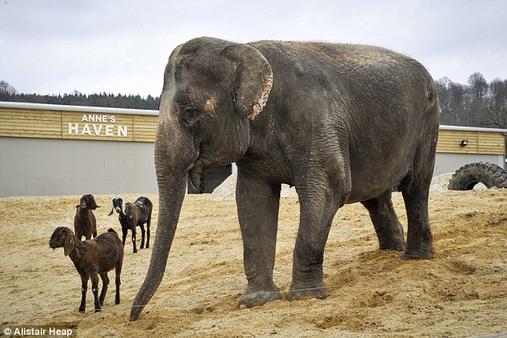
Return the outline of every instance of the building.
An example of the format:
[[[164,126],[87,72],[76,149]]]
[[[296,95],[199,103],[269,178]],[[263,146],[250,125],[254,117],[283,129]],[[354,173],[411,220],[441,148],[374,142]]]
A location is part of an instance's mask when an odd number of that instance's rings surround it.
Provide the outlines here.
[[[157,192],[153,155],[158,111],[110,108],[4,102],[0,102],[0,196],[63,195],[136,193],[141,194]],[[467,163],[479,161],[487,161],[503,167],[505,158],[505,137],[507,130],[449,126],[441,126],[437,151],[435,174],[450,172]],[[235,170],[234,166],[209,170],[198,190],[189,187],[189,192],[210,192]]]

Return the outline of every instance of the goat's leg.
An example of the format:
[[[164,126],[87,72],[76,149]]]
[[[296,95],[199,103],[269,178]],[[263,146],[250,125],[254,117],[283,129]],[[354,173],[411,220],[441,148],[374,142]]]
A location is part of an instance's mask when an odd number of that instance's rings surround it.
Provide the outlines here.
[[[122,227],[122,243],[124,248],[126,240],[126,239],[128,231],[129,230],[125,227]]]
[[[77,229],[75,229],[75,234],[78,240],[81,241],[82,235],[81,231]]]
[[[102,282],[103,285],[102,288],[100,295],[99,302],[100,300],[100,305],[103,306],[106,293],[108,288],[109,280],[107,273],[101,273],[100,275]]]
[[[144,247],[149,248],[150,234],[151,215],[150,215],[147,220],[147,235],[146,246]]]
[[[122,261],[120,261],[116,264],[115,269],[115,281],[116,289],[115,300],[115,304],[119,304],[120,302],[120,288],[121,282],[120,278],[122,266]]]
[[[96,272],[91,275],[92,285],[92,290],[94,297],[95,312],[97,312],[101,311],[101,305],[99,300],[98,291],[98,275]]]
[[[133,249],[133,253],[137,253],[136,242],[136,228],[135,226],[131,228],[132,232],[132,237]]]
[[[140,249],[144,249],[145,237],[145,229],[143,224],[140,225],[140,226],[142,238],[141,239],[141,244]]]
[[[81,275],[82,285],[82,290],[81,303],[79,308],[79,312],[85,312],[86,302],[86,294],[87,290],[88,276],[85,275]]]

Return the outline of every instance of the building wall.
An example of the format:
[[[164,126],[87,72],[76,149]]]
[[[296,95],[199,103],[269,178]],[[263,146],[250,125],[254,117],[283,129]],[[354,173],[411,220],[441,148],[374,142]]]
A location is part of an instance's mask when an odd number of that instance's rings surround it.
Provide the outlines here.
[[[144,193],[156,193],[157,189],[153,159],[153,150],[158,118],[158,111],[109,108],[0,102],[0,196],[53,195],[78,195],[86,193],[101,194]],[[435,169],[435,175],[454,171],[466,163],[481,161],[488,161],[504,167],[505,145],[505,134],[507,130],[450,126],[440,126]],[[234,165],[231,170],[236,173],[237,169]],[[467,144],[462,146],[464,139]]]
[[[153,157],[154,143],[68,140],[0,137],[0,152],[1,156],[0,173],[0,197],[11,196],[54,195],[81,195],[87,193],[97,194],[146,193],[157,193],[157,189]]]
[[[468,154],[446,153],[437,153],[434,172],[434,176],[455,171],[464,165],[470,163],[483,161],[492,163],[504,168],[504,157],[501,155]]]
[[[157,193],[157,189],[153,157],[154,143],[65,140],[0,137],[0,154],[2,154],[2,163],[0,167],[0,197],[15,196],[56,195],[79,195],[87,193],[99,194],[148,193]],[[503,155],[494,155],[437,153],[434,175],[452,172],[469,162],[487,161],[503,167]],[[238,170],[233,165],[233,173]]]

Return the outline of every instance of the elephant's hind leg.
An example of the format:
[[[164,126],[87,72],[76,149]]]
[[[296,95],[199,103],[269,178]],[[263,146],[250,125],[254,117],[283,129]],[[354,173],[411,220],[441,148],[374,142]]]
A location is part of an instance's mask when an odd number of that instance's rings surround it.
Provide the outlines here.
[[[240,304],[250,307],[263,304],[281,298],[281,293],[273,281],[273,271],[275,255],[280,191],[280,184],[274,185],[256,178],[244,175],[240,167],[238,176],[236,196],[240,226],[244,245],[244,264],[248,285],[246,290],[240,298]]]
[[[436,123],[427,138],[430,142],[421,144],[418,149],[415,158],[413,169],[400,183],[400,188],[402,192],[405,204],[408,220],[407,243],[404,258],[413,259],[428,259],[433,257],[432,235],[430,227],[428,209],[429,189],[433,172],[438,129],[438,125]]]
[[[388,250],[403,251],[405,248],[405,244],[403,230],[392,204],[390,191],[389,191],[379,197],[364,201],[362,203],[368,210],[379,241],[379,249],[384,250]]]
[[[428,193],[423,191],[412,190],[403,191],[403,196],[406,208],[408,221],[407,244],[404,258],[413,259],[428,259],[433,257],[432,235],[430,228],[428,210]]]

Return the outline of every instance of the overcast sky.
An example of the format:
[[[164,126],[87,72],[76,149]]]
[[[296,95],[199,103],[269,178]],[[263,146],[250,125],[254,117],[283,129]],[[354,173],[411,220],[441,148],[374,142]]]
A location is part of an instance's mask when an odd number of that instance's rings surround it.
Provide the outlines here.
[[[169,0],[146,1],[78,0],[66,1],[30,0],[0,0],[0,79],[8,82],[20,92],[34,92],[44,94],[66,93],[76,90],[84,93],[103,92],[149,95],[160,95],[163,71],[168,57],[174,47],[191,38],[206,35],[239,42],[245,42],[263,39],[288,40],[312,40],[380,45],[414,57],[426,66],[435,79],[447,76],[453,81],[464,83],[472,72],[481,72],[489,82],[496,77],[507,79],[507,1],[401,1],[313,1],[223,0],[219,1]]]

